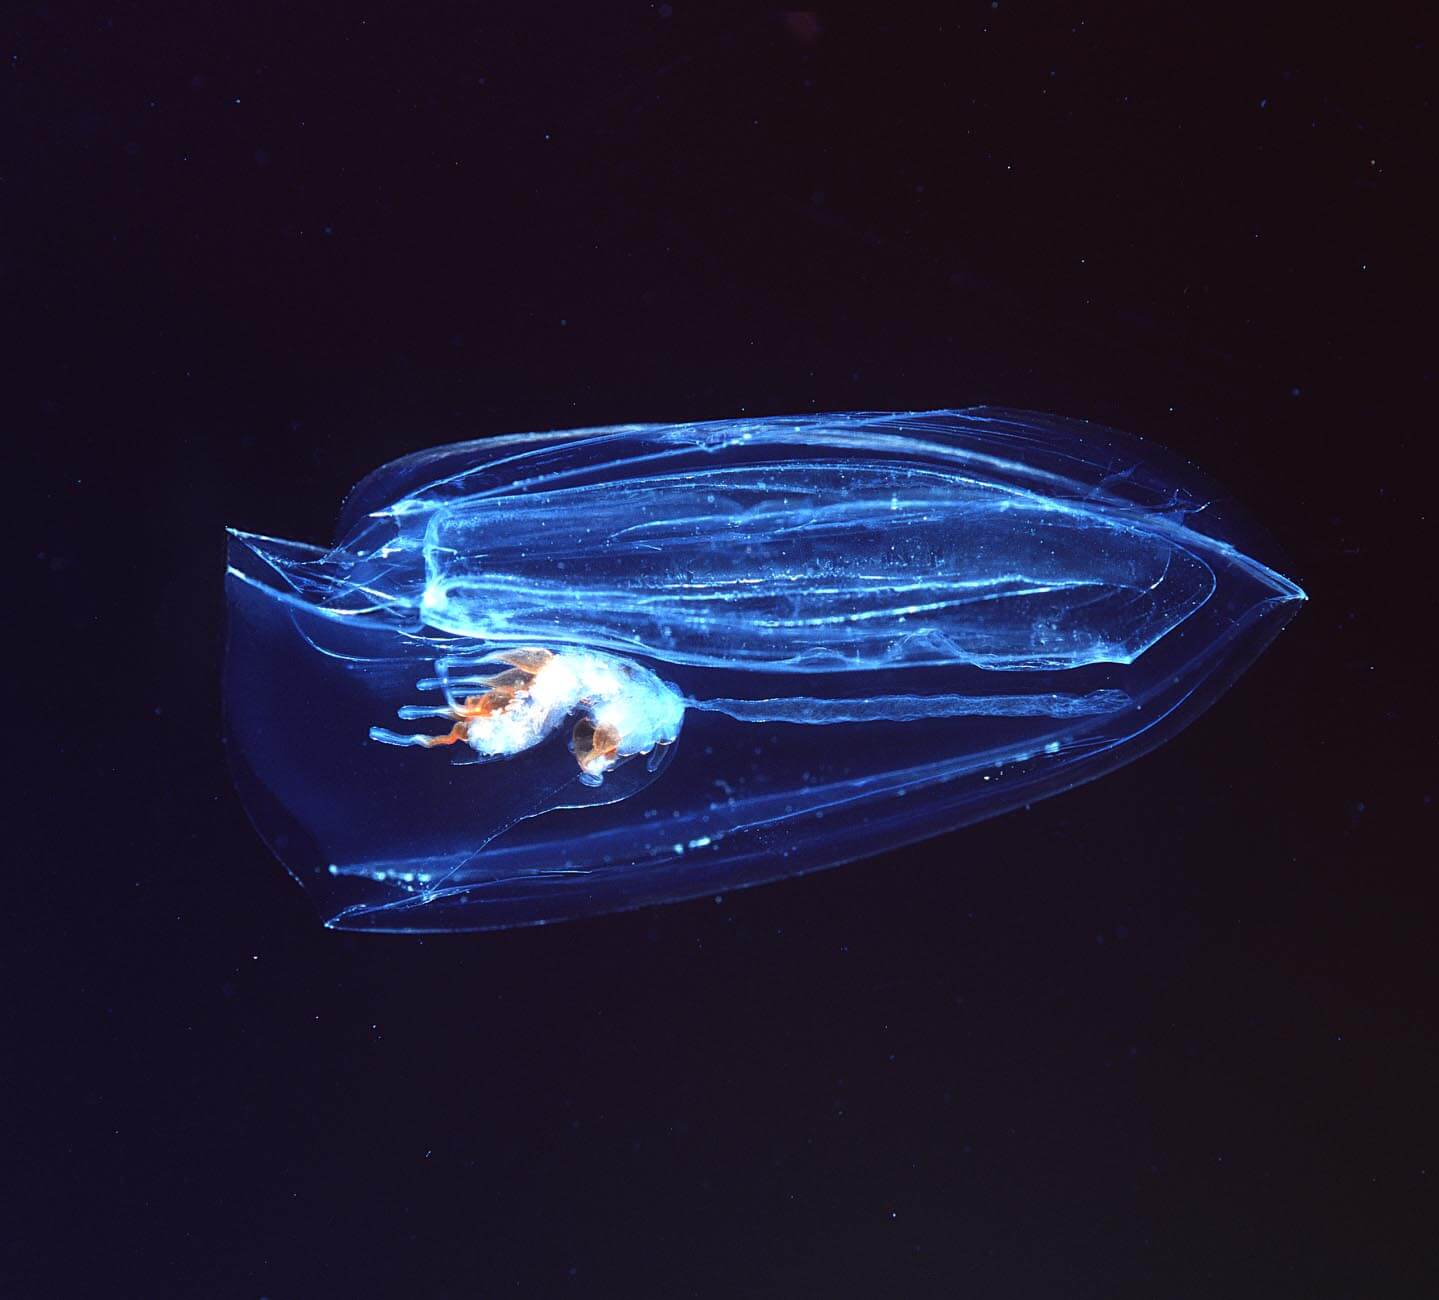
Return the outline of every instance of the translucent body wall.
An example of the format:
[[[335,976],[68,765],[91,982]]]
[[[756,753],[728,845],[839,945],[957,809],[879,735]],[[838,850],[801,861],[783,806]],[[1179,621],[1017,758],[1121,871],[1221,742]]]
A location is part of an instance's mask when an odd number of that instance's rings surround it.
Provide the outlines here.
[[[480,929],[534,923],[719,892],[845,861],[963,825],[1088,779],[1158,743],[1206,705],[1274,637],[1304,597],[1296,585],[1244,552],[1234,509],[1158,449],[1105,429],[1022,413],[978,409],[914,414],[854,414],[601,429],[489,439],[420,453],[378,469],[352,493],[332,549],[231,532],[226,696],[229,742],[239,787],[258,829],[335,926],[393,930]]]

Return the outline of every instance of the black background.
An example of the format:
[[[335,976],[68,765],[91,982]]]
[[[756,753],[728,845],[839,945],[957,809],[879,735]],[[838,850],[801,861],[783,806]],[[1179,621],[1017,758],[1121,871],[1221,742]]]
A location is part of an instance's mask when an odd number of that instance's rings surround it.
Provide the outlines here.
[[[1435,1293],[1434,694],[1432,119],[1433,47],[1416,16],[1374,6],[1226,13],[1205,6],[1041,9],[1004,0],[929,16],[719,15],[691,6],[401,6],[24,5],[7,37],[4,294],[16,327],[7,350],[9,501],[17,573],[5,634],[17,656],[7,1008],[5,1296],[1417,1296]],[[224,525],[324,542],[345,491],[371,466],[416,448],[487,433],[611,422],[983,402],[1089,417],[1156,439],[1217,476],[1270,530],[1312,603],[1213,710],[1161,750],[1097,783],[893,856],[726,897],[540,930],[421,939],[330,934],[262,846],[230,790],[218,726]]]

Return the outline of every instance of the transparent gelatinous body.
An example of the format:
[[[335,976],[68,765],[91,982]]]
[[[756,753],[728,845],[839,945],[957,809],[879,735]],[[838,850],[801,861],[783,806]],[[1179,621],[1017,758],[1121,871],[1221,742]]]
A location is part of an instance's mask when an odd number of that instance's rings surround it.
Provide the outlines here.
[[[232,531],[229,568],[228,735],[238,784],[257,827],[337,927],[411,931],[482,929],[554,920],[718,892],[835,864],[957,827],[1096,776],[1172,734],[1229,683],[1296,611],[1303,591],[1247,552],[1234,510],[1192,472],[1145,443],[1105,429],[1018,412],[976,409],[908,414],[850,414],[611,428],[495,438],[422,452],[378,469],[353,492],[329,550]]]

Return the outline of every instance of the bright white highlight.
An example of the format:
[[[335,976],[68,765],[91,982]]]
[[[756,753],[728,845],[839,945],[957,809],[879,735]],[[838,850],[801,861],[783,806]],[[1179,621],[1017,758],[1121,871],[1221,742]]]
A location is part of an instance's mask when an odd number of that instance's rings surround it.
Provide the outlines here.
[[[462,742],[485,758],[511,756],[538,745],[568,719],[575,718],[570,745],[585,784],[600,785],[605,773],[624,760],[675,742],[683,719],[684,700],[674,687],[634,662],[591,650],[522,648],[478,660],[444,659],[437,662],[438,677],[420,681],[420,690],[444,690],[447,702],[444,706],[404,706],[398,716],[408,720],[431,717],[454,719],[454,726],[447,735],[401,733],[372,727],[371,738],[382,743],[428,747]],[[456,675],[457,670],[508,664],[509,669],[484,676]]]

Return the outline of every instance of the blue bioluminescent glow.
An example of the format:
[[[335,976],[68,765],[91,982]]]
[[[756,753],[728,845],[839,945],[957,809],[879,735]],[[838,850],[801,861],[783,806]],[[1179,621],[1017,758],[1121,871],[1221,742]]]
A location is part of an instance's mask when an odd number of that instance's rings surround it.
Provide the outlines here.
[[[844,414],[608,428],[493,438],[417,453],[375,471],[352,492],[331,549],[231,531],[225,700],[236,780],[257,827],[335,927],[404,931],[498,929],[705,895],[840,863],[958,827],[1085,781],[1148,749],[1193,718],[1258,654],[1297,609],[1304,592],[1240,548],[1243,528],[1230,504],[1158,449],[1107,429],[1030,414],[984,408],[909,414]]]

